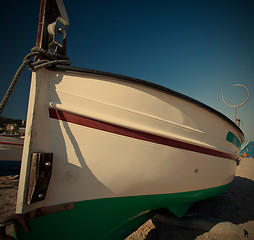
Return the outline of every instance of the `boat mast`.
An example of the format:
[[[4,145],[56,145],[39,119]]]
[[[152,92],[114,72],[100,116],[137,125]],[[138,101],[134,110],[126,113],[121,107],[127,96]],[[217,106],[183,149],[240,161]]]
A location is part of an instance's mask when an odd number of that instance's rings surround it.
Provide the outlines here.
[[[63,56],[66,56],[66,45],[67,27],[69,23],[68,17],[62,0],[41,0],[40,10],[36,44],[37,47],[51,53],[56,53]],[[22,64],[17,71],[5,95],[0,103],[0,115],[4,108],[7,103],[9,98],[13,91],[20,76],[24,69],[28,65],[28,61],[25,58],[28,57],[28,59],[32,57],[28,54],[24,59]],[[34,57],[36,61],[39,57]]]
[[[53,51],[66,56],[66,35],[67,27],[69,23],[68,17],[62,0],[41,0],[39,18],[37,35],[36,46],[43,49],[47,51]]]

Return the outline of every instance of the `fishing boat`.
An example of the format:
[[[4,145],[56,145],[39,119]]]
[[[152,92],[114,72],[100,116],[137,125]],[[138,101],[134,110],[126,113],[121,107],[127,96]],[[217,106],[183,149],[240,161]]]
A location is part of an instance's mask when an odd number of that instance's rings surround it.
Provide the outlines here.
[[[239,127],[225,116],[212,108],[196,100],[157,84],[134,78],[100,71],[58,65],[50,68],[42,68],[32,73],[32,77],[26,127],[26,135],[23,154],[16,211],[16,215],[8,219],[17,221],[16,228],[16,239],[123,239],[164,207],[177,216],[183,216],[194,202],[215,196],[226,190],[234,178],[241,146],[245,138]],[[40,19],[45,19],[44,24],[39,24],[37,46],[48,50],[48,44],[44,47],[45,39],[49,39],[45,34],[47,28],[47,15],[55,19],[55,40],[58,34],[64,36],[64,30],[67,25],[62,3],[57,16],[53,17],[47,12],[49,2],[54,5],[54,10],[61,1],[42,1]],[[64,44],[60,43],[58,48],[63,50]],[[65,21],[59,19],[60,15]]]
[[[20,169],[22,155],[24,140],[25,139],[21,137],[11,136],[0,135],[0,175],[4,175],[12,173],[18,173]]]

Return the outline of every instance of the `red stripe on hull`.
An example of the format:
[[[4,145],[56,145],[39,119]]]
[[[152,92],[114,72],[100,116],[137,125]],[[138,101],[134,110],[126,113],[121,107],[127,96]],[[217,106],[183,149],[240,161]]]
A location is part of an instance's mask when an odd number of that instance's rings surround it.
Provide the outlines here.
[[[62,111],[50,108],[49,111],[50,118],[52,118],[76,124],[87,127],[120,135],[137,139],[163,145],[185,150],[199,153],[218,157],[225,158],[233,160],[237,160],[238,158],[236,155],[207,148],[180,141],[159,136],[153,134],[147,133],[118,126],[97,120]]]
[[[15,143],[5,142],[1,142],[0,140],[0,144],[10,145],[23,146],[23,144]]]

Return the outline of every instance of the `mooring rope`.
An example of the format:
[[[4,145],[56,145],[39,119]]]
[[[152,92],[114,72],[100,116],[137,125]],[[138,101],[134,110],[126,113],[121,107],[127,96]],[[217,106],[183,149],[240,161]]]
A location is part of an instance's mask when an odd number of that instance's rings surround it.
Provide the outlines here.
[[[12,80],[12,81],[7,91],[0,104],[0,114],[1,114],[4,108],[7,103],[9,98],[11,95],[20,76],[25,68],[27,66],[30,70],[35,71],[39,70],[41,68],[46,68],[58,65],[71,65],[71,62],[70,62],[68,57],[64,55],[53,53],[48,52],[38,47],[34,47],[31,49],[31,53],[27,54],[24,58],[22,64],[21,64]],[[33,60],[30,59],[34,57],[38,57],[37,59]]]

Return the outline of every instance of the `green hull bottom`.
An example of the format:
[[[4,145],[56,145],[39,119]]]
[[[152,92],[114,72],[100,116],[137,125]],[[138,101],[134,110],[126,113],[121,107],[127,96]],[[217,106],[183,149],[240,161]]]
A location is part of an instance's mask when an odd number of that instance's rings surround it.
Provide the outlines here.
[[[194,202],[215,196],[226,190],[230,184],[217,187],[195,191],[180,193],[125,197],[100,199],[77,202],[76,201],[74,209],[43,216],[37,218],[30,221],[32,232],[26,232],[22,227],[16,226],[16,236],[18,240],[24,240],[66,239],[92,239],[94,240],[101,239],[105,240],[124,239],[155,214],[160,208],[166,208],[177,216],[183,216],[185,213]]]

